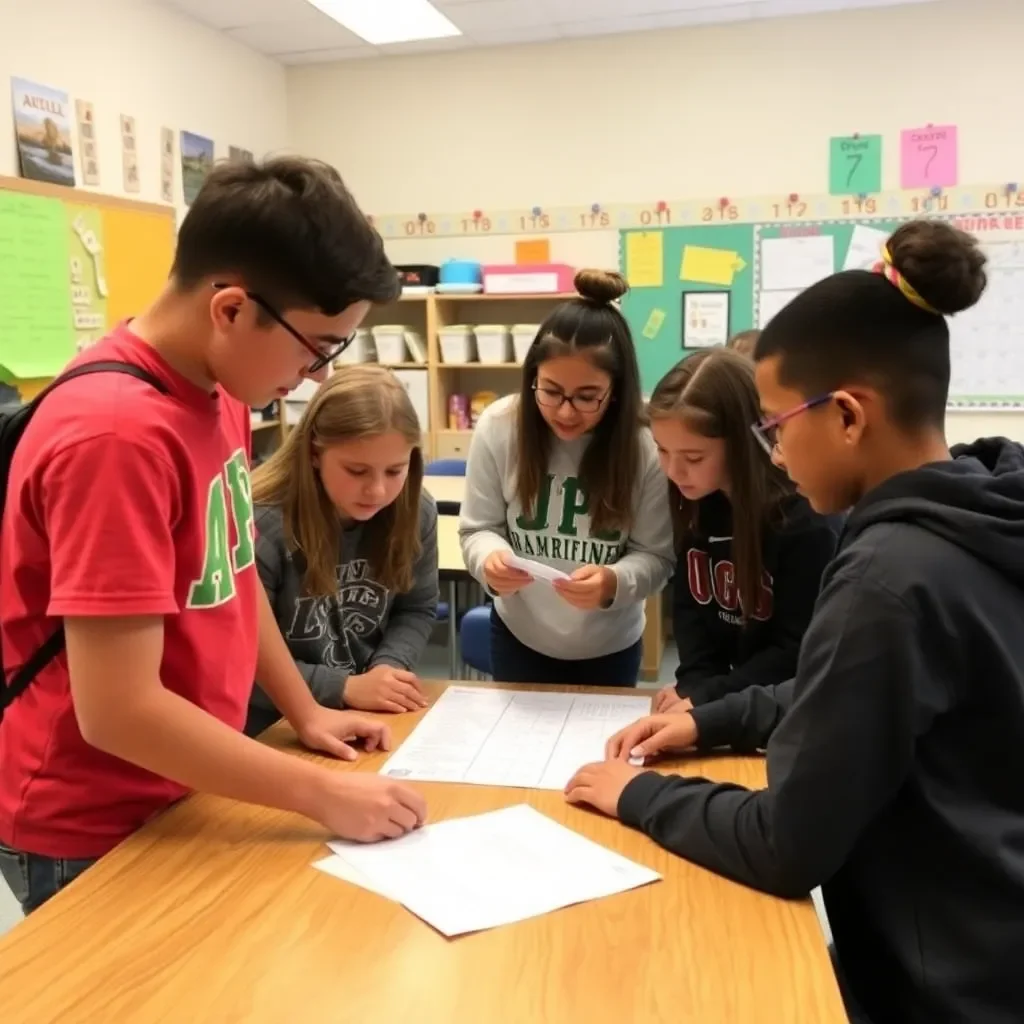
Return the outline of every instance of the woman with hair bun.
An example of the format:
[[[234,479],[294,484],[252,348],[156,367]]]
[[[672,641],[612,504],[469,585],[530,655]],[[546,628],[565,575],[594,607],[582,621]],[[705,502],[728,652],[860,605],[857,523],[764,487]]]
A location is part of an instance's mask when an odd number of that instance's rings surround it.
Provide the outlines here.
[[[645,599],[662,588],[673,567],[672,527],[666,494],[652,437],[644,425],[639,371],[630,329],[615,303],[628,287],[620,274],[582,269],[574,281],[580,295],[557,306],[541,326],[524,362],[521,392],[493,403],[481,417],[471,443],[460,529],[466,568],[495,596],[491,631],[492,672],[498,681],[634,686],[640,669]],[[515,555],[560,571],[569,578],[549,582],[511,564]]]

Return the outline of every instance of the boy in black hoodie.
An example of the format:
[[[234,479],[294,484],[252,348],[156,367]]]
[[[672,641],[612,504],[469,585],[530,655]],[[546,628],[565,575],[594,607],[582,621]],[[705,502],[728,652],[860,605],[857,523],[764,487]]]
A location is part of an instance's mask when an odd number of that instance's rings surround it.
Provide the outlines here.
[[[765,419],[755,429],[819,513],[853,507],[804,640],[794,680],[774,687],[753,687],[682,715],[652,716],[612,738],[608,763],[584,767],[567,787],[568,799],[618,816],[684,857],[764,891],[795,898],[821,884],[852,1013],[879,1024],[1020,1024],[1024,1019],[1024,513],[1024,448],[999,438],[948,452],[942,433],[949,380],[949,333],[944,317],[974,305],[985,287],[984,257],[970,237],[942,222],[911,222],[895,232],[875,273],[844,271],[805,291],[769,323],[754,353]],[[635,769],[624,760],[694,747],[730,746],[742,753],[767,745],[769,787],[760,791]]]

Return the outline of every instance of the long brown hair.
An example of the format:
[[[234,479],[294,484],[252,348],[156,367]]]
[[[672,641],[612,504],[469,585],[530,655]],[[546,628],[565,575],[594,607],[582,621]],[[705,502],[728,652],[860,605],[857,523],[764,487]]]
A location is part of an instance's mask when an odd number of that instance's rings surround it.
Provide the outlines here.
[[[747,358],[729,349],[706,349],[683,359],[656,385],[647,409],[651,420],[676,418],[700,436],[724,439],[733,518],[733,558],[744,619],[748,619],[756,613],[763,572],[763,540],[765,529],[780,522],[780,503],[795,490],[785,474],[772,463],[749,429],[760,417],[759,401],[754,379],[754,364]],[[700,528],[697,502],[685,499],[670,480],[668,486],[677,551],[681,551]]]
[[[319,388],[308,404],[299,423],[288,434],[282,446],[253,474],[253,498],[255,504],[272,504],[281,507],[286,541],[290,549],[301,553],[306,563],[303,588],[309,596],[328,596],[336,593],[341,529],[339,513],[325,491],[313,460],[316,454],[343,442],[397,432],[413,447],[407,480],[397,499],[364,524],[364,536],[371,571],[381,584],[400,593],[412,587],[414,563],[421,550],[419,511],[423,472],[420,426],[414,408],[403,386],[387,368],[371,365],[356,365],[338,371]]]
[[[517,496],[526,516],[533,513],[549,461],[553,435],[538,409],[533,390],[540,365],[547,360],[581,354],[610,376],[612,383],[605,409],[580,463],[579,478],[588,496],[592,534],[626,531],[632,526],[633,501],[642,459],[641,441],[642,397],[635,349],[628,324],[612,302],[627,292],[626,280],[618,273],[583,269],[576,274],[575,286],[580,295],[557,306],[542,324],[524,360],[518,415]]]

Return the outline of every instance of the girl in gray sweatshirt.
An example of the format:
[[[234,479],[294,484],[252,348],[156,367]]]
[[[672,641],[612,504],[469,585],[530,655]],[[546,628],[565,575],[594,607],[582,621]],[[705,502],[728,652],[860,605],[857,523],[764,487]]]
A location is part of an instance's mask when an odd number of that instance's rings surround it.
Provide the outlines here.
[[[471,443],[459,531],[466,567],[495,598],[491,619],[492,674],[498,681],[634,686],[640,669],[645,598],[661,590],[674,566],[670,510],[653,440],[643,423],[638,363],[628,325],[612,302],[626,292],[625,281],[617,274],[581,270],[575,281],[581,296],[559,305],[544,322],[524,361],[521,393],[494,402],[480,418]],[[527,559],[569,577],[551,581],[517,559]]]
[[[389,370],[373,365],[346,367],[321,386],[281,448],[253,476],[258,568],[276,618],[297,665],[317,701],[326,706],[393,712],[417,709],[427,704],[413,669],[427,643],[434,621],[438,596],[437,515],[433,499],[421,491],[423,470],[419,423],[405,389]],[[255,686],[245,731],[253,736],[280,717],[266,694]]]

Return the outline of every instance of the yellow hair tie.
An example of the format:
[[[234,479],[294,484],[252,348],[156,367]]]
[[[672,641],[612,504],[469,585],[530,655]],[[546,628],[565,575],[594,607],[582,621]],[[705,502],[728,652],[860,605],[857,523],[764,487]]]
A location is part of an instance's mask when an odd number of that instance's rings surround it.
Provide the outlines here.
[[[925,300],[893,264],[891,252],[887,244],[882,250],[882,261],[876,264],[874,268],[875,272],[880,273],[892,284],[911,302],[928,313],[939,316],[943,315],[940,311]]]

